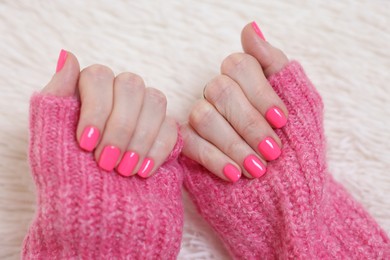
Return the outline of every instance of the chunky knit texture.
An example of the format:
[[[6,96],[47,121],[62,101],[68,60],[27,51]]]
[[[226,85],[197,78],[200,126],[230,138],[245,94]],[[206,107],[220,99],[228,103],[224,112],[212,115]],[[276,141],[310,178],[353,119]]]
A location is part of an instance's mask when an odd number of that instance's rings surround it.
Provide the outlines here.
[[[99,169],[91,153],[82,151],[78,146],[75,135],[79,112],[79,102],[74,97],[62,98],[35,93],[31,100],[30,115],[30,147],[29,154],[30,164],[38,195],[38,207],[36,215],[24,242],[22,255],[24,259],[175,259],[179,251],[183,225],[183,211],[181,194],[182,176],[178,169],[179,165],[176,159],[182,146],[180,138],[168,159],[155,175],[145,180],[136,176],[125,178],[114,172],[106,172]]]
[[[288,123],[284,128],[276,131],[283,144],[282,155],[278,160],[268,163],[267,175],[255,180],[241,179],[234,185],[221,180],[196,163],[184,157],[180,158],[185,174],[184,183],[202,216],[207,220],[219,235],[234,258],[239,259],[384,259],[390,259],[390,245],[389,238],[369,215],[327,171],[325,139],[323,128],[323,104],[319,95],[297,62],[290,62],[283,70],[269,78],[270,83],[285,103],[289,111]]]

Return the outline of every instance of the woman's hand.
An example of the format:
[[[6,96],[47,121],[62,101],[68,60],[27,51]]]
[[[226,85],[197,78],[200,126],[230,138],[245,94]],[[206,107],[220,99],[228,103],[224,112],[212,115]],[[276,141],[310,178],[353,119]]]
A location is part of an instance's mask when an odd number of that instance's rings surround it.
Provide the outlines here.
[[[167,158],[175,145],[177,138],[177,127],[174,120],[166,116],[167,101],[165,95],[157,89],[145,87],[144,82],[140,76],[129,72],[123,72],[116,76],[110,68],[102,65],[91,65],[80,72],[76,57],[71,52],[61,51],[57,71],[54,77],[61,73],[68,73],[70,78],[76,78],[74,74],[78,75],[78,82],[58,82],[54,79],[42,92],[55,95],[66,96],[77,95],[81,103],[81,110],[77,130],[77,139],[81,148],[89,152],[94,151],[94,155],[99,167],[107,171],[115,170],[123,176],[130,176],[136,174],[145,178],[151,176],[155,171]]]
[[[204,99],[198,100],[191,110],[188,123],[181,127],[184,143],[183,154],[198,162],[214,174],[227,181],[235,182],[240,178],[242,173],[249,178],[258,178],[266,172],[266,162],[277,159],[281,153],[282,143],[272,128],[281,128],[286,124],[288,112],[285,105],[267,81],[267,77],[281,69],[288,61],[287,57],[279,50],[273,47],[261,37],[253,37],[249,39],[243,39],[244,50],[247,49],[249,53],[254,50],[258,52],[251,55],[244,53],[236,53],[229,56],[221,63],[221,74],[207,83],[204,90]],[[254,24],[246,26],[242,35],[252,35],[256,33]],[[252,55],[262,58],[256,59]],[[254,49],[252,45],[257,45]]]

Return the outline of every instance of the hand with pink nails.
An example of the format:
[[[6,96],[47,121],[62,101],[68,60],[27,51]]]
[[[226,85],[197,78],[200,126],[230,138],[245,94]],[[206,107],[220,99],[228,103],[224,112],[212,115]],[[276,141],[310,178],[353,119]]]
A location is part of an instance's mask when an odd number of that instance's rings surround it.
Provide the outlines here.
[[[194,106],[189,117],[189,122],[181,127],[185,145],[183,151],[184,155],[201,164],[211,172],[226,181],[235,182],[241,177],[242,173],[248,178],[258,178],[266,173],[267,162],[276,160],[282,152],[282,142],[274,130],[282,127],[287,123],[288,113],[286,106],[267,80],[269,76],[279,71],[288,63],[287,57],[279,50],[270,45],[265,39],[255,22],[246,27],[242,35],[243,39],[243,45],[245,53],[233,53],[222,62],[220,74],[206,84],[204,91],[204,99],[200,99]],[[261,45],[255,48],[251,45]],[[254,34],[258,36],[248,38]],[[258,53],[251,53],[254,49]]]
[[[175,259],[179,251],[183,224],[183,210],[181,192],[183,179],[177,159],[182,147],[182,141],[178,135],[176,122],[165,115],[166,99],[160,91],[145,87],[141,77],[127,72],[115,76],[110,68],[100,65],[91,65],[80,72],[79,63],[71,52],[61,51],[55,75],[41,93],[37,93],[32,96],[30,104],[30,130],[29,155],[31,170],[37,190],[38,203],[36,216],[30,227],[23,244],[22,259],[156,259],[156,255],[164,259]],[[138,176],[128,177],[137,173]]]
[[[288,60],[284,54],[267,42],[256,23],[250,23],[243,28],[241,36],[244,53],[236,53],[229,56],[222,62],[221,73],[208,83],[204,90],[204,99],[199,100],[190,113],[189,122],[181,127],[184,142],[183,155],[179,159],[184,170],[184,184],[199,212],[222,240],[233,259],[390,259],[390,241],[387,235],[342,186],[334,180],[327,167],[325,138],[323,126],[323,104],[322,99],[298,62]],[[248,178],[240,178],[242,173]]]
[[[81,148],[88,152],[93,152],[96,160],[100,168],[108,172],[114,170],[124,176],[131,176],[137,174],[144,178],[151,176],[165,160],[173,149],[177,139],[177,127],[174,120],[166,116],[166,109],[167,103],[165,95],[159,90],[146,87],[141,77],[129,72],[125,72],[115,76],[111,69],[102,65],[92,65],[79,72],[75,65],[70,70],[63,72],[62,69],[69,59],[73,62],[77,62],[74,55],[66,51],[62,50],[59,57],[55,76],[50,84],[46,86],[42,92],[62,96],[80,96],[81,111],[77,129],[77,139]],[[58,73],[66,73],[67,80],[73,80],[70,85],[65,82],[57,82],[56,78]]]

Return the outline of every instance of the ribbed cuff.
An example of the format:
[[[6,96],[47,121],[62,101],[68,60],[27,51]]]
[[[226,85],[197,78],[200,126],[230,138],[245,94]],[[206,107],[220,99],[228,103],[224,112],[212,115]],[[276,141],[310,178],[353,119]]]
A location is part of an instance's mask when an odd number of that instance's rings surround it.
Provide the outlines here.
[[[289,111],[294,111],[296,107],[303,105],[313,107],[311,108],[316,108],[315,113],[322,112],[323,108],[323,104],[322,99],[310,80],[307,76],[304,70],[300,64],[296,61],[290,61],[282,70],[268,78],[269,82],[277,93],[282,99],[285,103]]]
[[[76,132],[80,111],[80,101],[75,97],[60,97],[38,93],[34,93],[30,100],[30,146],[29,150],[33,160],[30,161],[32,166],[39,166],[40,158],[45,152],[40,151],[48,148],[53,149],[53,142],[63,143],[64,141],[72,143],[78,147],[76,136]],[[168,163],[176,159],[179,155],[183,146],[183,142],[178,126],[178,137],[175,146],[164,163]],[[60,155],[59,150],[56,154]]]

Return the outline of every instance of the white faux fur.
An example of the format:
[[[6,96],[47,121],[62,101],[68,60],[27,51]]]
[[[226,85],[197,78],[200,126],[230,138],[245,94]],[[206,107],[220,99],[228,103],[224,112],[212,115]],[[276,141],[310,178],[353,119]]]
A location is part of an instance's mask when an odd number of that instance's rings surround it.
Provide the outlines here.
[[[149,86],[157,87],[168,95],[169,113],[181,121],[185,120],[192,102],[200,97],[204,84],[219,72],[219,64],[229,53],[240,51],[240,30],[248,21],[257,20],[269,42],[283,49],[290,57],[300,61],[323,96],[326,105],[325,122],[329,145],[330,169],[334,174],[369,211],[389,234],[390,228],[390,204],[388,200],[390,189],[390,123],[390,54],[390,2],[385,0],[337,1],[271,1],[267,0],[213,1],[170,0],[166,1],[86,1],[69,0],[65,1],[1,1],[0,6],[0,80],[1,84],[0,115],[0,259],[18,259],[22,240],[34,212],[34,190],[27,163],[28,117],[28,103],[31,93],[40,89],[50,78],[54,71],[59,50],[63,48],[71,51],[77,55],[82,67],[95,63],[107,64],[116,72],[131,71],[143,76]],[[185,228],[180,259],[224,259],[228,257],[220,242],[197,213],[187,196],[185,196],[186,211],[185,218]]]

